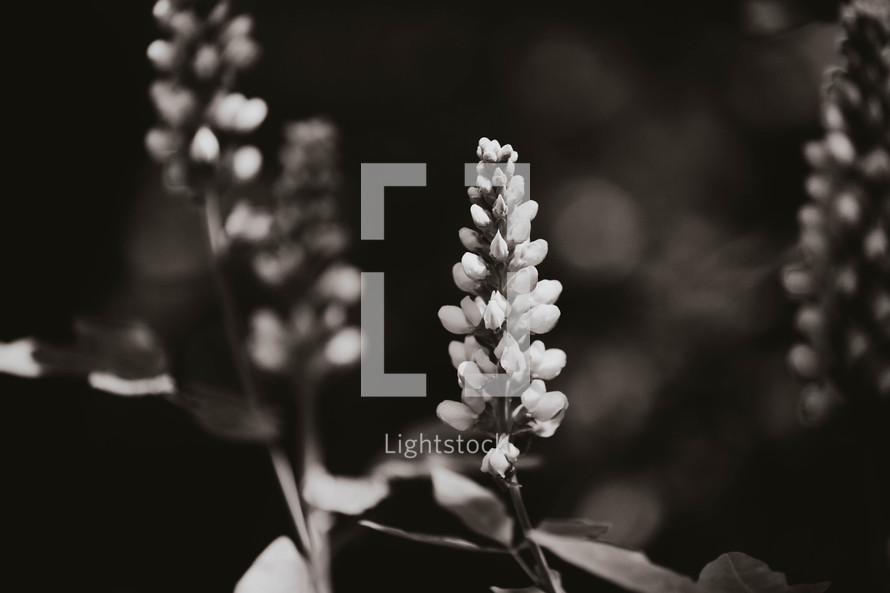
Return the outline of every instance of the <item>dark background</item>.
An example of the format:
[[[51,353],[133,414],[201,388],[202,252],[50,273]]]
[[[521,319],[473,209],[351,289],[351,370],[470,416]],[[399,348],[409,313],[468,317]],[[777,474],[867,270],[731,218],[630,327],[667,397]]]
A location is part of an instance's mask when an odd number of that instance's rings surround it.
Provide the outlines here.
[[[796,237],[795,211],[804,200],[802,142],[817,137],[820,71],[835,60],[834,2],[671,2],[593,3],[581,14],[556,1],[537,8],[459,3],[390,6],[329,2],[312,5],[259,0],[242,4],[255,15],[265,58],[241,88],[268,101],[271,111],[256,140],[272,163],[282,121],[323,114],[341,126],[347,215],[356,230],[360,162],[426,162],[428,187],[387,191],[386,242],[357,246],[352,255],[365,270],[387,272],[387,371],[428,373],[428,398],[414,401],[360,400],[353,375],[329,385],[322,411],[331,468],[348,474],[364,471],[382,455],[384,434],[437,430],[435,403],[458,395],[435,310],[460,299],[449,270],[461,254],[456,230],[469,222],[462,172],[482,134],[512,144],[534,171],[531,194],[542,206],[532,234],[549,240],[551,252],[540,273],[563,281],[562,320],[545,342],[568,351],[568,367],[554,383],[572,403],[558,435],[536,447],[547,463],[523,476],[532,516],[582,516],[614,522],[611,541],[645,549],[653,560],[692,576],[718,554],[736,549],[761,559],[796,583],[832,579],[832,592],[878,591],[887,584],[887,405],[867,423],[845,413],[818,427],[803,427],[797,413],[797,385],[784,368],[793,310],[776,278]],[[74,314],[147,318],[164,338],[178,373],[213,364],[215,317],[199,220],[189,204],[162,194],[158,171],[143,153],[143,135],[155,119],[146,94],[152,75],[144,49],[156,35],[149,2],[24,3],[4,7],[6,187],[0,291],[0,339],[67,336]],[[290,524],[262,448],[220,442],[200,432],[183,412],[162,401],[118,399],[62,379],[34,382],[2,376],[5,564],[28,580],[14,590],[88,590],[97,592],[228,591],[260,551]],[[506,562],[409,544],[359,529],[347,520],[336,534],[342,552],[334,568],[337,590],[450,591],[523,584],[523,577]],[[373,518],[404,527],[455,530],[459,527],[431,504],[428,483],[403,483]],[[611,590],[566,567],[567,589]]]

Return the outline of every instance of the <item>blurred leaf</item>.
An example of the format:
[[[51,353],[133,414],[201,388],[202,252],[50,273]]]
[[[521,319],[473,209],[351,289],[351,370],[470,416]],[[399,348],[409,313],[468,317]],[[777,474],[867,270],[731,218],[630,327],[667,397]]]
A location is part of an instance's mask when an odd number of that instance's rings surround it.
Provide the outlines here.
[[[537,531],[533,531],[531,536],[534,541],[548,549],[561,559],[577,566],[598,577],[631,591],[639,593],[692,593],[697,590],[691,579],[651,563],[645,554],[590,540],[583,540]]]
[[[784,574],[773,571],[763,562],[740,552],[733,552],[722,555],[704,567],[700,575],[696,590],[701,593],[749,593],[753,591],[760,593],[821,593],[828,589],[830,583],[825,582],[812,584],[789,586]]]
[[[358,515],[375,506],[387,496],[390,490],[388,482],[382,478],[335,476],[322,470],[312,472],[306,476],[304,495],[308,503],[319,509],[349,515]]]
[[[75,343],[68,345],[54,345],[31,338],[21,339],[9,344],[0,344],[0,371],[24,377],[37,377],[47,375],[71,375],[86,378],[93,388],[124,396],[139,396],[172,393],[175,389],[174,381],[166,372],[167,362],[165,353],[160,341],[151,329],[143,323],[87,318],[77,318],[74,323]]]
[[[284,535],[275,540],[261,553],[236,585],[233,593],[312,593],[313,589],[307,565],[291,540]]]
[[[136,379],[126,379],[110,373],[94,372],[88,375],[88,382],[92,388],[116,395],[132,397],[165,394],[173,394],[176,390],[176,384],[170,375],[164,374],[155,377]]]
[[[359,523],[364,526],[387,534],[417,542],[464,550],[468,551],[494,553],[509,553],[505,549],[480,546],[472,542],[458,537],[410,532],[400,529],[379,524],[371,521],[361,520]]]
[[[245,397],[214,387],[202,384],[192,384],[184,391],[177,391],[168,400],[189,412],[199,426],[212,435],[228,440],[243,442],[266,443],[279,437],[283,430],[283,420],[278,408],[267,403],[249,402]]]
[[[575,565],[598,577],[631,591],[639,593],[822,593],[828,588],[829,583],[789,586],[784,575],[773,571],[764,563],[744,554],[735,552],[723,555],[703,568],[697,584],[687,577],[652,563],[643,553],[589,540],[580,540],[537,530],[532,533],[532,539],[565,561]]]
[[[166,369],[166,356],[160,341],[151,329],[143,323],[81,318],[74,321],[75,344],[69,345],[54,345],[38,341],[34,342],[33,358],[35,362],[43,368],[45,374],[56,374],[86,376],[94,372],[109,374],[126,380],[152,378],[163,374]]]
[[[588,540],[594,540],[608,532],[611,527],[610,524],[595,522],[591,520],[583,518],[577,518],[575,519],[553,520],[544,520],[538,525],[537,530],[541,532],[562,536]]]
[[[546,593],[544,590],[536,586],[533,586],[519,589],[513,588],[506,589],[492,586],[490,588],[493,593]],[[562,586],[561,577],[560,572],[550,569],[551,578],[557,593],[566,593]]]
[[[34,353],[37,347],[37,342],[33,339],[21,339],[10,343],[0,343],[0,372],[17,376],[31,378],[38,377],[45,374],[45,370],[34,358]]]
[[[494,493],[466,477],[442,467],[435,467],[431,474],[435,500],[441,506],[455,515],[471,530],[507,546],[511,545],[513,529],[513,521],[508,515],[505,505]]]

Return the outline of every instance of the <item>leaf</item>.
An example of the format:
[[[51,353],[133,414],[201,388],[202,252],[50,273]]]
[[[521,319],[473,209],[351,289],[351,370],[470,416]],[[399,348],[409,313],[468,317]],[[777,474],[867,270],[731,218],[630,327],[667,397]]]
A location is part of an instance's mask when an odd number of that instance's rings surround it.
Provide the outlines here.
[[[287,537],[281,536],[272,542],[257,558],[236,585],[233,593],[312,593],[313,589],[307,565],[291,540]]]
[[[166,356],[160,341],[153,331],[145,323],[91,318],[77,318],[73,324],[79,349],[95,355],[95,365],[90,371],[104,371],[128,379],[137,379],[157,376],[166,370]]]
[[[390,493],[389,483],[385,479],[372,477],[358,477],[334,476],[322,470],[309,473],[306,477],[304,495],[308,503],[318,509],[349,515],[358,515],[375,506]]]
[[[92,388],[116,395],[134,397],[167,394],[173,394],[176,390],[175,382],[170,375],[162,374],[155,377],[136,379],[126,379],[110,373],[93,372],[88,375],[88,382]]]
[[[536,586],[533,586],[519,589],[513,588],[506,589],[492,586],[490,588],[493,593],[546,593],[544,590]],[[553,584],[557,593],[566,593],[562,586],[561,577],[560,573],[552,569],[550,569]]]
[[[641,552],[624,549],[612,545],[589,540],[581,540],[560,535],[556,535],[536,530],[532,532],[531,537],[534,541],[548,549],[561,559],[575,565],[596,576],[633,592],[640,593],[692,593],[697,590],[691,579],[654,564]]]
[[[45,370],[34,358],[34,353],[37,347],[36,341],[32,339],[22,339],[9,343],[0,343],[0,373],[10,374],[16,376],[30,378],[38,377],[45,374]]]
[[[743,553],[733,552],[722,555],[704,567],[700,575],[696,590],[699,593],[748,593],[752,592],[763,593],[823,593],[831,584],[826,582],[812,584],[789,586],[784,574],[772,571],[765,563]]]
[[[458,537],[411,532],[366,520],[362,520],[358,522],[364,526],[387,534],[417,542],[435,545],[468,551],[492,553],[508,553],[505,549],[480,546],[472,542]]]
[[[159,339],[147,325],[142,323],[80,318],[74,322],[75,343],[68,345],[54,345],[32,338],[22,339],[10,344],[0,344],[0,371],[24,377],[37,377],[45,375],[67,375],[85,377],[94,388],[118,395],[133,396],[171,393],[175,388],[172,378],[166,373],[167,359]]]
[[[244,397],[215,387],[202,384],[192,384],[184,391],[178,391],[169,398],[171,402],[185,409],[194,419],[199,426],[212,435],[228,440],[241,442],[266,443],[279,437],[283,430],[283,420],[278,408],[266,403],[251,403]]]
[[[578,518],[574,519],[545,520],[540,523],[537,528],[538,531],[550,534],[585,540],[593,540],[597,539],[609,531],[612,525],[605,523],[600,523],[584,518]]]
[[[507,546],[511,545],[513,529],[513,520],[509,517],[504,503],[491,491],[481,486],[472,480],[443,467],[435,467],[431,473],[434,497],[438,504],[455,515],[471,530]]]

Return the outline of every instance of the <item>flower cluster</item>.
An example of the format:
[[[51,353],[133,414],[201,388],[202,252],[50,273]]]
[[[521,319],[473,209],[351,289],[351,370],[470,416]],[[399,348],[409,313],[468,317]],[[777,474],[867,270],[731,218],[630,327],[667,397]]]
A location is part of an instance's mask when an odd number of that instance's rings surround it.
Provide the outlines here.
[[[461,431],[476,427],[487,432],[501,435],[498,443],[483,459],[482,470],[505,478],[521,452],[513,442],[517,435],[529,433],[543,437],[551,436],[560,424],[568,404],[566,396],[560,391],[547,391],[545,381],[555,378],[565,366],[566,356],[562,350],[546,348],[540,340],[531,341],[531,335],[549,332],[558,321],[560,310],[555,304],[562,290],[561,282],[553,280],[539,280],[537,268],[547,254],[547,243],[544,239],[530,240],[531,224],[539,205],[526,197],[524,176],[515,173],[518,154],[510,145],[501,146],[498,141],[483,138],[479,141],[476,185],[468,189],[471,216],[476,229],[460,228],[459,238],[467,252],[453,268],[454,284],[467,294],[458,306],[442,306],[439,317],[445,329],[464,338],[450,343],[449,351],[462,391],[461,401],[444,401],[438,406],[437,414],[443,421]],[[515,397],[520,399],[519,406],[512,406]]]
[[[256,366],[270,372],[283,372],[294,367],[294,363],[313,365],[315,370],[354,363],[360,356],[360,331],[349,323],[349,310],[360,300],[361,278],[358,269],[341,261],[348,243],[346,231],[340,222],[336,196],[340,184],[337,133],[333,125],[319,118],[289,124],[285,129],[285,142],[280,154],[282,173],[276,185],[272,205],[256,205],[244,199],[236,203],[226,220],[225,232],[232,245],[233,256],[245,255],[250,270],[274,306],[257,309],[252,313],[249,351]]]
[[[784,269],[785,288],[801,302],[795,323],[804,340],[789,351],[789,365],[807,384],[802,396],[802,414],[807,421],[822,421],[833,406],[845,400],[865,400],[890,396],[890,259],[888,255],[888,232],[890,228],[890,26],[890,3],[861,0],[844,7],[841,19],[847,36],[840,46],[845,59],[845,68],[828,71],[823,103],[824,138],[806,145],[805,155],[812,168],[806,187],[812,200],[799,211],[801,259]]]
[[[238,75],[255,64],[259,55],[258,45],[252,38],[253,20],[247,15],[232,16],[229,0],[158,0],[153,9],[154,16],[167,37],[151,42],[147,50],[148,57],[161,77],[151,85],[150,96],[160,119],[159,125],[147,132],[146,146],[151,156],[163,166],[164,182],[169,191],[190,194],[200,182],[202,173],[210,167],[228,182],[246,182],[256,177],[262,168],[262,155],[255,146],[242,146],[237,139],[255,130],[266,119],[267,104],[260,98],[249,98],[233,90]]]

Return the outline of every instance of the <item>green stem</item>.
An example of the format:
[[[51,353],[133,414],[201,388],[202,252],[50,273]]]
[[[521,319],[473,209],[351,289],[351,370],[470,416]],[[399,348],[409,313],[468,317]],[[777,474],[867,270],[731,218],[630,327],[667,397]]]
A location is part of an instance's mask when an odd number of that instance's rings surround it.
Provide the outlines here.
[[[521,487],[515,473],[507,485],[516,515],[525,541],[529,547],[535,561],[540,585],[544,588],[547,593],[558,593],[548,564],[541,548],[530,536],[533,529],[521,493]]]

